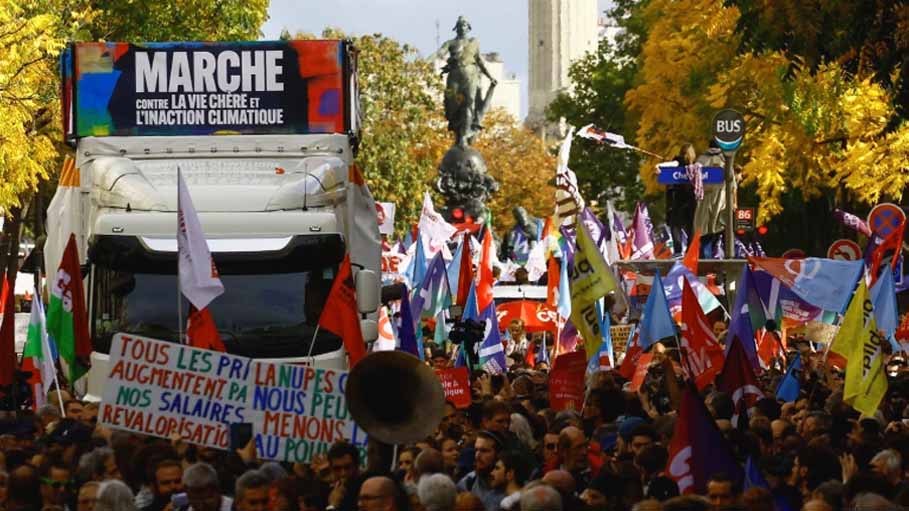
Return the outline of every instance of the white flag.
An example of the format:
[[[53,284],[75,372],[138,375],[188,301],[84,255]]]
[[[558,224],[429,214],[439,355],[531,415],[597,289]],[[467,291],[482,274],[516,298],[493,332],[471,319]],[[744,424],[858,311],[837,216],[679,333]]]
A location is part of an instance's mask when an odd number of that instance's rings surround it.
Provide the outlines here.
[[[430,195],[427,191],[424,196],[421,214],[418,225],[419,233],[428,241],[429,247],[429,253],[433,254],[441,249],[458,230],[443,219],[441,214],[437,213],[434,208]]]
[[[179,266],[179,282],[181,291],[197,310],[202,310],[214,299],[224,293],[224,287],[218,276],[217,269],[212,258],[187,187],[178,168],[178,226],[177,235]]]
[[[576,174],[569,168],[568,164],[574,131],[573,127],[567,134],[560,148],[557,160],[556,185],[556,215],[559,220],[559,225],[572,225],[575,221],[575,216],[581,212],[585,206],[584,201],[580,193]]]
[[[380,307],[378,325],[379,336],[373,345],[373,351],[394,351],[396,347],[396,339],[386,307]]]

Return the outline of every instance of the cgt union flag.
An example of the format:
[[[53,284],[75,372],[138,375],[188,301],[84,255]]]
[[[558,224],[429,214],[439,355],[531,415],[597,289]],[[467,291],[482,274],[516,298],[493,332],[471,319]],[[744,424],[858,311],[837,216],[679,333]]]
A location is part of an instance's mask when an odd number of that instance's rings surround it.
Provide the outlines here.
[[[352,369],[366,353],[365,346],[360,328],[360,320],[356,300],[356,296],[349,253],[342,262],[327,299],[319,320],[318,327],[341,337],[349,356],[349,367]]]
[[[179,282],[181,291],[197,310],[205,309],[210,302],[224,292],[224,287],[219,278],[218,273],[211,255],[188,189],[178,167],[178,225],[177,236],[179,259]]]

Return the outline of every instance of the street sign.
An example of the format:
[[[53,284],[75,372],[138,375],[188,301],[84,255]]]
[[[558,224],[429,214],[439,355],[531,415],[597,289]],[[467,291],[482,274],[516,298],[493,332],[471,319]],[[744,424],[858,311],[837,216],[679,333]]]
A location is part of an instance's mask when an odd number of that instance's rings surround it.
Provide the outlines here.
[[[755,219],[755,208],[751,207],[749,208],[737,208],[735,212],[735,231],[751,232],[754,231],[755,225],[754,223]]]
[[[664,185],[685,184],[689,183],[685,167],[669,167],[659,166],[658,184]],[[701,172],[703,184],[721,184],[724,180],[724,169],[720,167],[703,167]]]
[[[853,261],[858,260],[862,258],[862,251],[860,246],[854,241],[846,239],[839,239],[832,243],[827,252],[827,258],[838,260]]]
[[[906,215],[898,205],[891,203],[883,203],[874,207],[869,214],[868,219],[868,225],[872,232],[885,239],[890,234],[900,227],[901,223],[906,220]]]
[[[718,112],[713,119],[713,135],[715,140],[723,151],[731,152],[737,150],[741,144],[743,140],[745,132],[745,122],[742,114],[732,109],[725,109]]]

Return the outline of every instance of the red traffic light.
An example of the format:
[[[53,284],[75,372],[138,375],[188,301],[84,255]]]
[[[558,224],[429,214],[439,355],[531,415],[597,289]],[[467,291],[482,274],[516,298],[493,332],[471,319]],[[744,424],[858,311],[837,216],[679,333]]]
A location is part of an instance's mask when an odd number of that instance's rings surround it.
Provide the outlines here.
[[[735,231],[738,236],[743,236],[745,234],[745,230],[743,229],[739,229]]]
[[[462,220],[464,216],[464,212],[462,208],[455,208],[452,212],[452,218],[457,221],[461,221]]]
[[[768,227],[764,225],[760,225],[757,229],[758,234],[762,236],[766,235],[769,231]]]

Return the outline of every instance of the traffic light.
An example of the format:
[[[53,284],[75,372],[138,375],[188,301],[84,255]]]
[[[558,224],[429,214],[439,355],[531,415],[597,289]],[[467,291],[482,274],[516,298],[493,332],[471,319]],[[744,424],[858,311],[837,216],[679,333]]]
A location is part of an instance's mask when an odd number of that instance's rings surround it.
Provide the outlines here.
[[[757,228],[757,232],[760,236],[764,236],[769,232],[769,228],[765,225],[762,225]]]
[[[456,208],[452,210],[452,216],[453,220],[457,223],[459,223],[463,220],[464,216],[464,212],[462,208]]]

